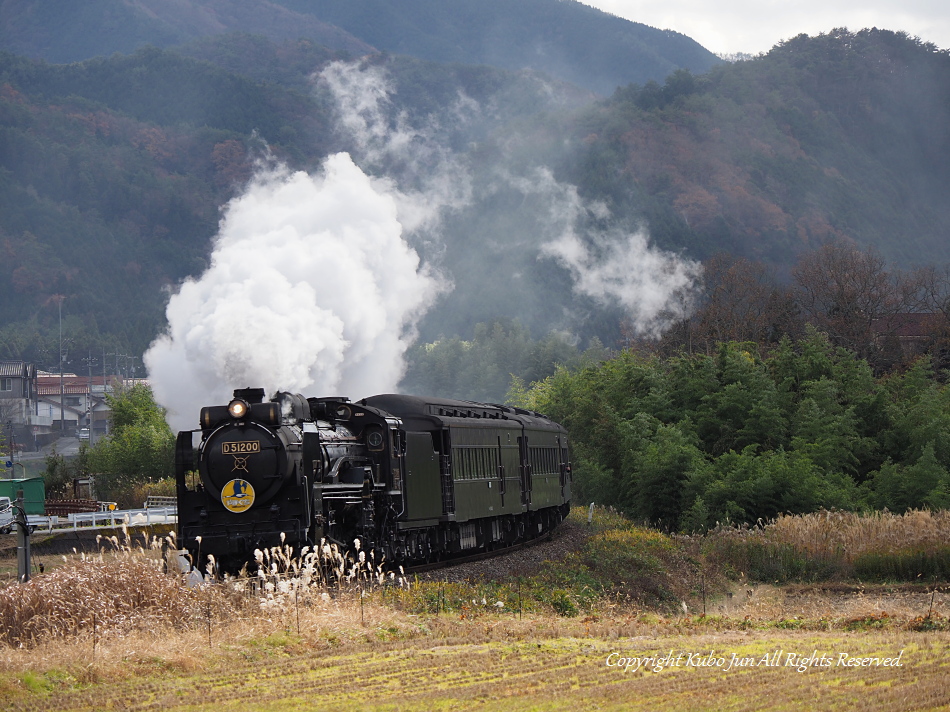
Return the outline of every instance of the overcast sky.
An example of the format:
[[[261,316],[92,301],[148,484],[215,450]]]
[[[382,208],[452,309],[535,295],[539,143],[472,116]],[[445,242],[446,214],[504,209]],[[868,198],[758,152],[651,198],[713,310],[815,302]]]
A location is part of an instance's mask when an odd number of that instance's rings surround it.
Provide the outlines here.
[[[580,0],[585,3],[624,18],[660,29],[675,30],[692,38],[716,54],[765,52],[780,41],[804,33],[814,36],[840,26],[855,31],[868,27],[906,32],[945,49],[950,48],[950,4],[945,0],[799,0],[795,2],[771,0],[721,0],[715,3],[708,0]]]

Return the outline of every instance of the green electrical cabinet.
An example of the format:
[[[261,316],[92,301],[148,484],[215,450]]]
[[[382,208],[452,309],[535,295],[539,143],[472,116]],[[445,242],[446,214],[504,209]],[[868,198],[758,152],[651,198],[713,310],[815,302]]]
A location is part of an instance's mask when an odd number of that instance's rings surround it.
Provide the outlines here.
[[[5,496],[14,501],[22,497],[26,514],[45,515],[45,483],[42,477],[23,479],[6,479],[0,480],[0,496]]]

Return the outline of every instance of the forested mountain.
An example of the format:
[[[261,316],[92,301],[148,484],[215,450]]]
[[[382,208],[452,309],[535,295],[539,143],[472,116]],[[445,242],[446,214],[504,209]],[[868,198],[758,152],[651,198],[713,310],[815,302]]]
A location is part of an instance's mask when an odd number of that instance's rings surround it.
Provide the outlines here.
[[[678,67],[702,73],[718,62],[717,58],[685,35],[623,20],[572,0],[323,0],[94,0],[80,3],[58,0],[1,0],[0,5],[0,49],[57,63],[78,61],[115,52],[129,53],[147,44],[162,48],[229,32],[254,33],[277,41],[305,38],[332,49],[360,55],[379,50],[441,62],[490,65],[511,70],[531,68],[604,94],[628,83],[662,79]]]
[[[256,162],[266,157],[312,171],[329,152],[347,147],[332,126],[330,98],[316,91],[310,75],[341,55],[304,39],[278,44],[257,36],[231,35],[190,44],[181,54],[152,48],[66,65],[52,65],[0,52],[0,300],[4,305],[0,334],[0,358],[31,358],[44,367],[56,363],[58,295],[65,296],[65,330],[70,362],[78,369],[81,357],[106,349],[141,354],[161,329],[167,290],[205,269],[222,207],[250,178]],[[475,102],[493,106],[492,121],[501,124],[550,106],[550,83],[488,67],[442,66],[398,56],[378,56],[374,60],[393,75],[399,97],[392,107],[395,113],[411,111],[422,115],[452,104],[461,92]],[[578,106],[590,96],[566,86],[556,93],[558,106]]]
[[[389,0],[277,0],[283,5],[331,22],[382,50],[436,61],[491,65],[513,70],[529,67],[601,93],[610,93],[616,86],[664,78],[678,67],[702,73],[719,61],[691,38],[669,30],[660,30],[613,16],[573,0],[453,0],[402,0],[396,3]]]
[[[0,5],[0,48],[14,53],[55,63],[66,63],[119,53],[129,54],[146,45],[162,48],[187,42],[198,38],[232,32],[252,32],[276,40],[307,38],[329,48],[362,54],[373,51],[372,47],[345,32],[310,15],[296,12],[268,0],[182,0],[174,2],[163,0],[90,0],[78,3],[67,0],[1,0]]]
[[[77,360],[106,343],[140,354],[158,330],[166,297],[162,290],[203,269],[218,219],[217,208],[231,196],[234,185],[250,176],[250,149],[266,140],[280,153],[284,146],[300,161],[325,151],[326,122],[309,97],[262,85],[201,62],[151,49],[134,55],[92,60],[82,65],[51,66],[5,54],[0,55],[0,296],[4,308],[4,357],[30,357],[44,366],[57,361],[53,337],[57,315],[55,295],[64,295],[71,358]]]
[[[661,84],[627,85],[608,99],[566,114],[532,122],[530,130],[495,139],[497,145],[517,147],[518,154],[504,165],[544,163],[563,184],[576,186],[582,209],[571,226],[579,241],[571,247],[584,253],[587,271],[567,274],[550,260],[539,259],[539,239],[524,251],[525,237],[549,216],[521,188],[498,194],[490,211],[482,204],[461,213],[446,239],[455,289],[443,299],[437,328],[424,328],[425,339],[433,342],[440,334],[469,336],[465,326],[504,315],[517,317],[539,337],[552,328],[569,330],[585,341],[595,335],[608,345],[617,343],[616,325],[625,315],[609,298],[585,302],[575,285],[589,277],[592,290],[624,279],[608,270],[609,263],[624,264],[632,282],[642,278],[635,266],[649,262],[645,253],[627,265],[610,251],[642,227],[654,244],[693,259],[707,260],[721,251],[762,261],[787,280],[799,254],[832,241],[849,241],[860,248],[873,247],[894,268],[950,262],[950,203],[944,199],[950,190],[950,54],[899,33],[874,30],[853,33],[839,30],[823,36],[794,38],[755,60],[718,67],[704,76],[678,71]],[[500,234],[510,236],[487,264],[472,259],[474,249],[489,250]],[[509,220],[497,220],[506,199],[516,204]],[[566,211],[574,198],[564,191],[554,203]],[[475,160],[489,152],[483,144]]]
[[[571,359],[594,343],[616,346],[627,306],[578,289],[583,274],[552,256],[551,243],[569,233],[602,269],[641,226],[652,241],[689,259],[704,259],[723,251],[759,259],[786,274],[800,252],[836,239],[874,247],[894,266],[948,262],[950,61],[947,53],[898,33],[873,30],[798,37],[751,61],[718,66],[706,74],[677,71],[661,82],[627,84],[605,99],[529,72],[431,62],[394,54],[371,54],[361,65],[386,72],[385,124],[416,137],[424,170],[415,180],[438,174],[440,159],[462,167],[469,201],[444,212],[440,243],[418,243],[422,257],[436,264],[447,288],[419,327],[424,341],[447,345],[439,363],[482,349],[484,333],[470,342],[475,324],[518,319],[518,328],[502,330],[526,363],[545,350],[560,353],[565,340],[543,341],[553,329],[578,338]],[[259,35],[218,33],[170,50],[149,48],[68,65],[49,64],[8,53],[0,59],[0,358],[32,358],[42,366],[54,363],[58,295],[66,295],[63,312],[71,360],[114,346],[140,354],[162,327],[167,289],[205,269],[222,206],[239,192],[265,153],[295,169],[314,171],[329,152],[359,148],[339,127],[338,107],[310,76],[349,53],[302,38],[276,42]],[[365,171],[385,177],[393,166],[366,161]],[[491,382],[504,378],[505,369],[493,360]],[[538,344],[523,343],[522,327]]]
[[[876,247],[885,258],[902,265],[950,260],[950,203],[945,198],[950,188],[950,54],[900,33],[867,29],[857,33],[838,30],[816,37],[800,36],[776,46],[764,57],[716,68],[701,78],[681,71],[660,84],[624,87],[577,122],[574,137],[586,145],[570,173],[574,182],[611,204],[618,213],[644,215],[654,239],[670,247],[686,247],[698,257],[724,250],[788,267],[797,251],[841,238]]]

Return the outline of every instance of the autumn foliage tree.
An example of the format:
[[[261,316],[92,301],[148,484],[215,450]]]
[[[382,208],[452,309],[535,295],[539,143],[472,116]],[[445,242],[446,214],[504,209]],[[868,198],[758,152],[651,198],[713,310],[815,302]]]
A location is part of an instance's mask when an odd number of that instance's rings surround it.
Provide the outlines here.
[[[704,266],[703,281],[701,293],[701,307],[691,321],[691,351],[700,351],[709,354],[715,353],[720,343],[727,341],[745,341],[759,343],[776,343],[783,333],[795,335],[801,330],[795,318],[793,298],[788,288],[779,282],[773,271],[761,263],[721,253],[711,258]]]

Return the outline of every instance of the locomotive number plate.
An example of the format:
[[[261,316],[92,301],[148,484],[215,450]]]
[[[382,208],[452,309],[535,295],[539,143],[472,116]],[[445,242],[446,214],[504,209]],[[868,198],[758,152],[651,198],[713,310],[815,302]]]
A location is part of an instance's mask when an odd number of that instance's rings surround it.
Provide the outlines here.
[[[260,441],[236,441],[234,442],[226,442],[222,443],[222,454],[244,454],[260,452]]]

